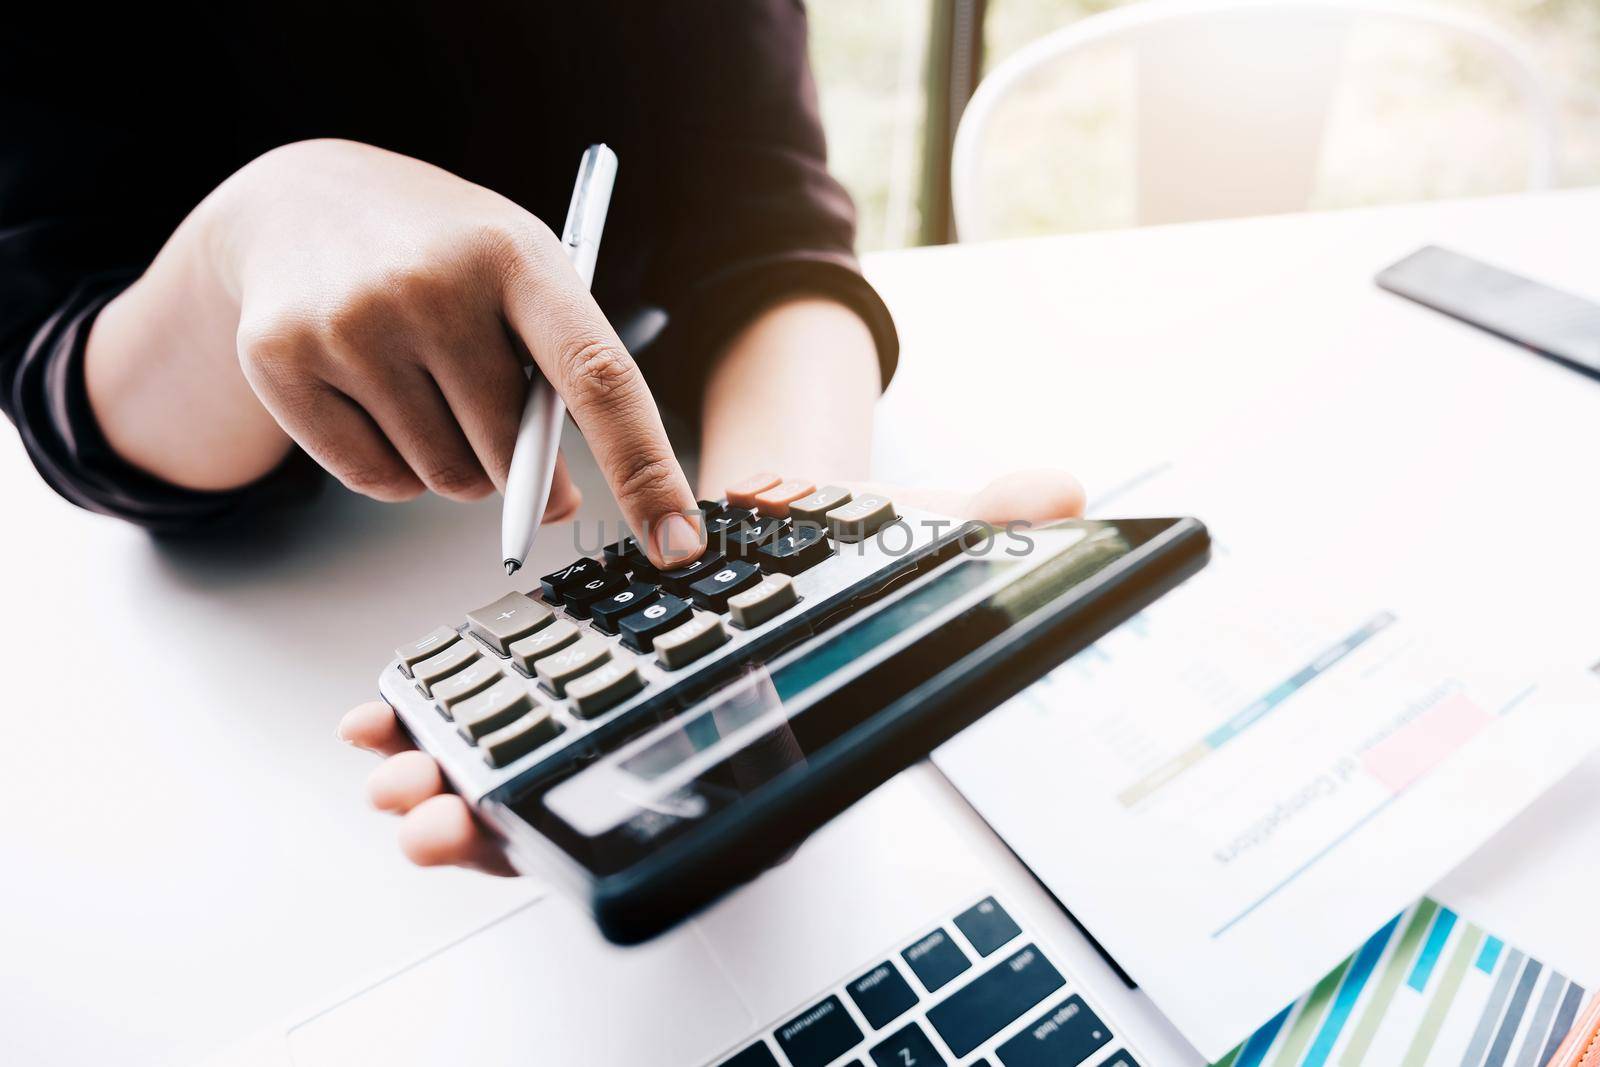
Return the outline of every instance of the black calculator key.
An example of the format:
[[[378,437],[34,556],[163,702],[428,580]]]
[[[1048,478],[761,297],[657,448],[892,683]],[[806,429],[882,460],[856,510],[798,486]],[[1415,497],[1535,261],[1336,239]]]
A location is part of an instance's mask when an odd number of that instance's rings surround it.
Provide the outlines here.
[[[706,525],[707,543],[718,548],[729,533],[745,523],[752,521],[756,516],[755,512],[749,508],[725,507],[714,517],[708,518]]]
[[[716,500],[697,500],[697,507],[704,519],[708,521],[718,516],[727,506],[725,502]]]
[[[1020,933],[1020,928],[993,898],[989,897],[957,916],[953,922],[982,957],[989,956]]]
[[[937,1052],[920,1026],[912,1022],[883,1042],[872,1048],[870,1054],[875,1067],[945,1067],[947,1061]]]
[[[779,1067],[777,1060],[764,1042],[758,1042],[739,1052],[729,1059],[722,1062],[718,1067]]]
[[[775,542],[787,525],[786,520],[770,516],[757,516],[726,532],[724,536],[725,553],[730,557],[750,558],[760,549]]]
[[[967,1055],[1062,986],[1065,979],[1034,945],[1029,944],[927,1011],[927,1019],[956,1056]],[[1001,1055],[1002,1063],[1010,1063]]]
[[[659,596],[660,590],[657,584],[635,581],[618,591],[593,603],[589,609],[592,623],[598,629],[609,634],[617,634],[618,623],[621,618],[649,605]]]
[[[740,560],[728,560],[705,577],[692,584],[690,588],[692,598],[697,605],[707,610],[726,612],[729,597],[752,586],[761,580],[760,570],[755,564]]]
[[[754,558],[766,571],[795,576],[828,558],[832,549],[823,527],[807,523],[795,523],[770,543],[760,547]]]
[[[642,550],[636,538],[630,535],[602,547],[602,561],[606,569],[614,571],[624,571],[632,569],[634,562],[642,557]]]
[[[970,967],[970,963],[963,952],[948,935],[944,929],[940,928],[925,936],[902,952],[902,956],[915,974],[929,992],[934,992]]]
[[[626,576],[608,572],[603,572],[577,586],[567,588],[563,595],[567,610],[577,617],[584,618],[588,617],[592,606],[599,601],[621,591],[627,584]]]
[[[837,996],[830,996],[779,1027],[775,1033],[776,1040],[793,1067],[825,1067],[861,1041],[863,1035]]]
[[[600,562],[591,558],[584,557],[550,574],[543,576],[540,581],[542,594],[545,600],[553,604],[558,604],[564,601],[568,591],[582,586],[593,579],[602,576],[604,569]]]
[[[891,962],[884,961],[846,986],[846,991],[873,1029],[881,1029],[917,1003],[917,995]]]
[[[657,579],[665,591],[681,597],[687,597],[693,583],[713,573],[724,564],[724,556],[712,547],[708,547],[700,558],[688,566],[659,572]]]
[[[1078,996],[1074,995],[1035,1019],[1020,1032],[997,1048],[996,1055],[1004,1067],[1075,1067],[1113,1039],[1110,1030]]]
[[[668,594],[658,594],[648,606],[619,618],[617,625],[623,644],[637,652],[646,653],[651,651],[656,637],[688,621],[692,614],[691,604],[681,598]]]

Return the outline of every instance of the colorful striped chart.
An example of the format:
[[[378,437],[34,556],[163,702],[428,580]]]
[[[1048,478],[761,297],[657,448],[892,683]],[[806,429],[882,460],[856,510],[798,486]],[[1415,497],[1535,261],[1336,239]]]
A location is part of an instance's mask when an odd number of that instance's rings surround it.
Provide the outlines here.
[[[1311,992],[1279,1014],[1214,1066],[1221,1067],[1492,1067],[1545,1067],[1574,1021],[1589,993],[1582,986],[1494,937],[1427,898],[1395,918],[1317,984]]]

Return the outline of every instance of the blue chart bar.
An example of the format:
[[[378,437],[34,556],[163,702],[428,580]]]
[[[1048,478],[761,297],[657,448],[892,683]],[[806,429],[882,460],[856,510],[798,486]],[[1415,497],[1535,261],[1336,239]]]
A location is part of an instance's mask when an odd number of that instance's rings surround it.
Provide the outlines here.
[[[1486,941],[1476,961],[1475,966],[1484,973],[1492,973],[1504,947],[1504,942],[1497,938],[1491,936]]]
[[[1303,1063],[1305,1067],[1323,1067],[1366,984],[1402,917],[1398,915],[1363,945],[1354,960],[1337,994],[1333,1005]]]
[[[1245,1043],[1231,1067],[1259,1067],[1284,1024],[1295,1006],[1291,1004],[1261,1028]]]
[[[1374,617],[1340,642],[1326,650],[1310,663],[1235,715],[1228,721],[1205,737],[1205,744],[1214,750],[1231,740],[1263,717],[1273,709],[1395,621],[1394,614],[1385,612]]]
[[[1443,950],[1445,944],[1456,921],[1457,916],[1449,908],[1441,908],[1437,914],[1427,939],[1412,970],[1407,983],[1412,989],[1421,992],[1425,990],[1428,980]]]
[[[1542,965],[1538,960],[1528,959],[1517,984],[1485,1061],[1488,1066],[1497,1067],[1505,1063],[1513,1040],[1527,1008],[1532,991],[1542,969]]]

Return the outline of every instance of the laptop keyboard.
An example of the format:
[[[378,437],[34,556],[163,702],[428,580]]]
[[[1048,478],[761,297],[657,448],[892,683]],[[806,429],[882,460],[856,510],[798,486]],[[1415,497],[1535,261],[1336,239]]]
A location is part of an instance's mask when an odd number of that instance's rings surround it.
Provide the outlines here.
[[[860,971],[718,1061],[716,1067],[1086,1067],[1140,1067],[1138,1062],[1035,942],[994,898],[990,896]]]

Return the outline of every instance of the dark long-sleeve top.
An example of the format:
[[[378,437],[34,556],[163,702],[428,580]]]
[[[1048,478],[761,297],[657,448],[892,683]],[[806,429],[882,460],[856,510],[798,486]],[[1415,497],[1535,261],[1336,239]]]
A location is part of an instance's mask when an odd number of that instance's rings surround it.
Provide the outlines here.
[[[597,140],[613,145],[622,161],[594,285],[598,301],[615,323],[653,307],[666,313],[666,329],[636,356],[660,402],[692,414],[714,354],[757,311],[790,295],[827,295],[856,310],[874,333],[885,384],[898,357],[894,325],[853,259],[854,215],[848,195],[828,173],[815,92],[807,61],[805,12],[799,0],[422,0],[381,4],[258,2],[80,6],[54,3],[0,33],[0,402],[44,479],[70,501],[160,530],[188,530],[237,516],[281,495],[291,467],[239,491],[202,494],[162,483],[121,461],[105,443],[89,408],[83,374],[84,346],[96,312],[139,275],[186,214],[231,172],[272,147],[310,138],[338,137],[376,145],[433,163],[509,197],[559,231],[582,149]]]

